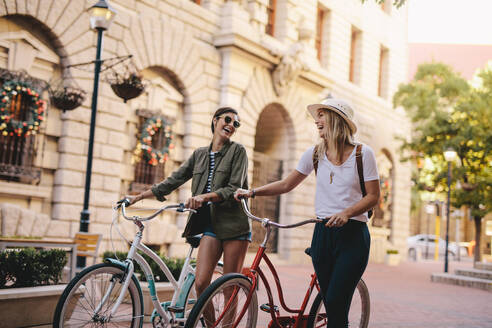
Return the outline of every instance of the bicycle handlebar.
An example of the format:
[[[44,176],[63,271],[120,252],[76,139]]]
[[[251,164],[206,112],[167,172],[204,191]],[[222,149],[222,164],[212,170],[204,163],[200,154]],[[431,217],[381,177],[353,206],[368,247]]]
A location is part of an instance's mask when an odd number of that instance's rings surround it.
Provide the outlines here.
[[[126,209],[129,205],[129,200],[125,198],[118,202],[118,204],[116,208],[120,208],[121,206],[122,211],[122,215],[125,219],[133,221],[133,220],[142,221],[146,221],[150,220],[154,218],[162,212],[169,209],[176,209],[177,212],[189,212],[196,213],[196,210],[184,207],[184,203],[168,205],[164,206],[159,209],[154,213],[147,217],[143,217],[135,216],[128,217],[126,214]]]
[[[267,226],[269,225],[274,226],[278,228],[293,228],[301,226],[310,223],[314,223],[323,222],[323,220],[318,218],[314,219],[310,219],[299,222],[292,224],[286,225],[275,222],[267,218],[260,218],[254,215],[249,211],[249,207],[245,198],[241,198],[241,205],[242,203],[243,210],[248,217],[253,220],[260,222],[263,226]]]

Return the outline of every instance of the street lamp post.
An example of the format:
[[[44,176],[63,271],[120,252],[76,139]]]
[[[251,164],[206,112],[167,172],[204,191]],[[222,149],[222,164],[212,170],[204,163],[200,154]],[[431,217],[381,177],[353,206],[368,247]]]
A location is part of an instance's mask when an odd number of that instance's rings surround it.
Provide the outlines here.
[[[90,218],[89,205],[92,165],[94,140],[97,106],[99,78],[102,63],[101,56],[103,32],[108,29],[116,14],[115,10],[109,6],[105,0],[99,0],[95,5],[90,8],[89,7],[91,28],[96,30],[98,34],[95,64],[93,89],[91,109],[91,115],[87,160],[85,185],[83,209],[81,213],[79,230],[82,232],[88,232]],[[81,267],[85,267],[85,257],[78,257],[77,262],[77,266]]]
[[[446,216],[446,229],[445,252],[445,257],[444,272],[447,273],[448,271],[448,256],[449,236],[449,232],[450,210],[450,197],[451,175],[451,168],[452,162],[456,158],[457,154],[452,148],[448,148],[448,149],[444,151],[444,156],[448,166],[447,169],[447,193]]]
[[[429,202],[425,207],[425,210],[427,214],[427,218],[426,237],[425,258],[426,259],[428,259],[429,252],[429,248],[430,220],[430,216],[435,213],[435,205],[433,202]]]

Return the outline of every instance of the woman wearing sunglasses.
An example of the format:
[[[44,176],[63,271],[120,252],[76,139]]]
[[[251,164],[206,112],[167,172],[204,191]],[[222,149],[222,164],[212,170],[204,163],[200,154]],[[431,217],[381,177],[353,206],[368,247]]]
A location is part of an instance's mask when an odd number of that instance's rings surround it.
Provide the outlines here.
[[[166,196],[190,179],[192,179],[191,191],[193,195],[186,202],[186,207],[197,209],[197,213],[190,215],[186,226],[182,237],[189,237],[202,234],[197,260],[196,271],[196,285],[197,293],[201,294],[210,283],[213,271],[223,253],[224,273],[240,272],[251,237],[251,231],[248,219],[242,210],[240,204],[234,201],[234,192],[239,188],[248,188],[247,173],[248,158],[245,149],[242,145],[229,140],[240,126],[240,119],[236,110],[229,107],[218,108],[213,116],[211,124],[211,128],[213,135],[209,146],[196,149],[193,153],[179,168],[163,181],[155,185],[150,189],[136,196],[126,196],[132,204],[145,198],[154,197],[163,202]]]
[[[374,152],[369,146],[355,143],[353,137],[357,129],[353,117],[353,108],[343,100],[328,98],[317,104],[309,105],[307,109],[313,117],[321,139],[318,145],[310,147],[302,156],[296,169],[283,179],[251,190],[238,189],[235,194],[235,198],[261,196],[271,196],[289,192],[298,185],[315,169],[316,177],[315,214],[326,221],[315,224],[311,247],[311,255],[313,264],[320,286],[328,318],[328,327],[337,328],[347,327],[350,304],[355,289],[366,267],[369,257],[370,237],[366,222],[368,221],[368,211],[376,205],[379,198],[379,179]],[[360,162],[363,173],[359,175],[358,166],[359,156],[363,156]]]

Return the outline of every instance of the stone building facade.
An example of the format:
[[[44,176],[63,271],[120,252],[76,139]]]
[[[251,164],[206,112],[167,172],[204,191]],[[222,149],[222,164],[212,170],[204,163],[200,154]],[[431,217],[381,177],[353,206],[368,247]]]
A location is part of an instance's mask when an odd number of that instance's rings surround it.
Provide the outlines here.
[[[99,91],[90,200],[90,231],[104,234],[104,249],[110,249],[109,230],[112,217],[111,203],[125,195],[145,188],[150,182],[142,179],[142,169],[151,170],[150,180],[167,175],[198,147],[210,143],[210,116],[220,106],[228,105],[240,110],[242,125],[233,139],[246,147],[249,158],[249,181],[255,186],[284,176],[294,169],[302,153],[317,140],[317,133],[305,107],[330,95],[346,99],[354,105],[359,130],[356,139],[372,146],[378,156],[383,194],[374,219],[370,223],[372,235],[372,260],[381,261],[387,248],[405,249],[409,225],[410,189],[410,170],[408,165],[400,163],[396,135],[407,136],[411,128],[403,113],[392,108],[391,97],[400,82],[407,80],[406,8],[397,9],[368,2],[363,5],[357,0],[234,0],[114,0],[109,3],[117,10],[117,17],[103,37],[103,59],[132,54],[132,60],[114,66],[113,70],[124,70],[130,62],[148,83],[144,94],[125,103],[114,94],[106,77],[110,69],[102,73]],[[0,68],[12,73],[23,70],[36,81],[72,83],[87,91],[88,95],[80,108],[64,112],[49,103],[46,117],[34,141],[31,169],[38,172],[37,178],[25,179],[20,174],[0,175],[0,201],[2,205],[2,235],[39,234],[47,237],[70,238],[78,231],[83,199],[88,142],[93,71],[91,64],[74,67],[68,66],[92,61],[95,57],[96,33],[90,29],[87,10],[96,1],[82,0],[5,0],[0,5]],[[315,186],[313,175],[292,192],[277,198],[258,200],[252,206],[256,213],[279,218],[281,223],[290,223],[314,215],[313,197]],[[155,167],[136,161],[135,151],[142,128],[150,117],[159,117],[171,124],[174,146],[166,162]],[[185,245],[180,237],[186,218],[169,212],[150,223],[145,236],[146,242],[174,256],[182,255]],[[292,261],[306,261],[303,251],[310,241],[312,226],[280,232],[272,246],[279,257]],[[170,196],[169,202],[183,201],[189,196],[189,183]],[[159,205],[158,201],[146,200],[139,206],[152,207]],[[123,230],[130,233],[132,228],[123,224]]]

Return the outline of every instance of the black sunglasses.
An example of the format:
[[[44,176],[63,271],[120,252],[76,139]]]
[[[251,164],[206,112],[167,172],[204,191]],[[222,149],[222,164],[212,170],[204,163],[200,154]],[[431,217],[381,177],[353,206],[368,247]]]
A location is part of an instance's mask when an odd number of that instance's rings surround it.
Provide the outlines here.
[[[233,120],[230,116],[224,116],[224,120],[226,124],[230,124]],[[233,124],[234,128],[238,129],[241,125],[239,121],[235,120],[234,120]],[[219,118],[220,120],[220,117]]]

